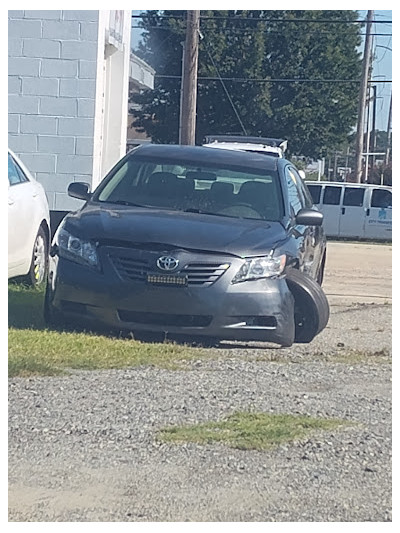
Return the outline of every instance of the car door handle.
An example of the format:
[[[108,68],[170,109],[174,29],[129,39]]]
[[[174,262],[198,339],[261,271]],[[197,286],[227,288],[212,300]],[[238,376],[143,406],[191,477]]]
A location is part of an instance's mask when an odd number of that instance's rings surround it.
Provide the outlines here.
[[[366,216],[370,216],[370,208],[367,208],[366,211]]]
[[[345,214],[345,208],[343,207],[341,208],[342,214]]]
[[[15,203],[13,199],[12,198],[8,198],[8,205],[13,205]]]

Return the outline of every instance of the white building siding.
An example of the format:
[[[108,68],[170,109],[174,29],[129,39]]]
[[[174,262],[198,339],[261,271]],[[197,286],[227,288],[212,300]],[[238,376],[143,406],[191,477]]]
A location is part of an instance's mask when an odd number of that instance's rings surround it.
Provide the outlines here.
[[[126,142],[127,99],[129,68],[130,36],[130,11],[48,10],[15,10],[8,12],[9,22],[8,72],[9,80],[9,145],[21,158],[33,174],[45,187],[51,210],[70,211],[83,203],[66,195],[68,184],[74,181],[87,181],[94,187],[108,169],[124,154]],[[117,79],[113,84],[113,96],[121,104],[115,116],[103,118],[110,96],[105,94],[107,63],[105,55],[110,27],[120,30],[120,42],[113,42],[112,53],[113,72]],[[112,135],[113,143],[105,130],[105,125]]]

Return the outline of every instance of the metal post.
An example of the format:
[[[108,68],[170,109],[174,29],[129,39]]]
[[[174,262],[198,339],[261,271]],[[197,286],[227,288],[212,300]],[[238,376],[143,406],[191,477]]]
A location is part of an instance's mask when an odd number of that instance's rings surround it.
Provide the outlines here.
[[[372,45],[371,30],[373,15],[373,11],[369,9],[367,16],[367,23],[362,70],[362,76],[359,95],[358,118],[355,150],[356,154],[355,175],[357,184],[361,182],[362,170],[362,159],[364,131],[364,115],[366,103],[366,98],[370,65],[371,61],[371,51]]]

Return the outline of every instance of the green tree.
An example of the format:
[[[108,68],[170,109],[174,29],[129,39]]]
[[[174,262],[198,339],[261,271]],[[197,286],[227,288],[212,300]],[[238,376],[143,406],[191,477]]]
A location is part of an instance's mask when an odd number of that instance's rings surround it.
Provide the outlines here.
[[[284,82],[273,81],[282,79],[311,80],[331,79],[358,80],[361,69],[361,60],[357,48],[360,41],[358,24],[345,24],[306,22],[298,23],[293,19],[316,20],[356,20],[356,11],[254,11],[202,11],[201,34],[199,53],[196,142],[201,143],[205,134],[229,133],[274,136],[288,139],[291,153],[316,157],[346,139],[356,121],[358,90],[358,83]],[[144,38],[137,53],[155,69],[157,76],[155,89],[135,96],[134,101],[140,105],[140,110],[135,112],[135,126],[143,129],[157,142],[178,142],[182,44],[185,37],[186,11],[148,11],[143,19]],[[220,77],[244,80],[239,82],[203,79]],[[286,22],[274,22],[269,19],[280,19]]]

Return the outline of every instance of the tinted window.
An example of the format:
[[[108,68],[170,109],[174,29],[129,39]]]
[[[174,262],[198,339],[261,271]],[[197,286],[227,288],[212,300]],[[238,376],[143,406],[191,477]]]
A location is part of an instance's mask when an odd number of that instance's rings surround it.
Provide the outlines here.
[[[308,185],[308,189],[311,195],[314,204],[319,204],[320,200],[321,191],[322,187],[321,185]]]
[[[9,185],[13,185],[24,182],[28,180],[14,160],[10,154],[8,154],[8,175]]]
[[[295,216],[305,205],[305,200],[299,187],[297,182],[297,178],[293,171],[290,167],[286,167],[286,171],[285,172],[288,191],[288,195],[289,203],[293,209]]]
[[[323,200],[323,204],[328,205],[339,205],[340,203],[340,199],[342,187],[330,186],[326,186],[324,192]]]
[[[277,170],[254,170],[244,168],[212,165],[206,161],[201,165],[178,160],[174,161],[132,156],[117,166],[98,189],[93,199],[96,201],[123,204],[133,203],[142,206],[227,216],[238,218],[250,218],[268,220],[280,220],[283,212],[283,203]]]
[[[375,207],[382,208],[392,207],[392,192],[384,189],[374,189],[372,193],[371,206],[371,207]]]
[[[345,189],[343,203],[344,206],[351,206],[362,207],[363,205],[363,201],[364,197],[365,189],[361,188],[354,188],[346,187]]]

